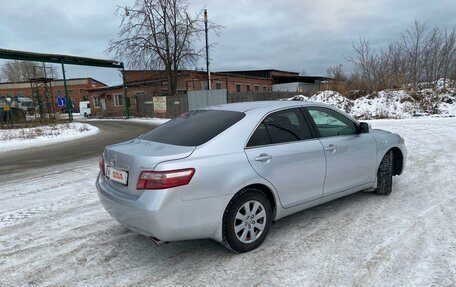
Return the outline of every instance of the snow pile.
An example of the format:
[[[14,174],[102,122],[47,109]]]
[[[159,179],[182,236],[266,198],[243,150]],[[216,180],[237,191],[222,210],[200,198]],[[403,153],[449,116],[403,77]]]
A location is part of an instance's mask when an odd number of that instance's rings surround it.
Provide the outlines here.
[[[167,118],[158,118],[154,117],[154,118],[147,117],[145,118],[132,118],[128,120],[130,121],[144,123],[150,124],[153,125],[160,125],[169,121],[171,119]]]
[[[414,113],[420,110],[420,108],[416,101],[404,90],[384,90],[376,94],[372,94],[356,99],[353,103],[353,107],[350,112],[354,117],[366,119],[377,118],[408,118],[412,117]]]
[[[296,101],[306,101],[310,98],[309,97],[302,95],[297,95],[292,97],[288,99],[285,100]],[[284,100],[286,99],[282,99],[280,100]]]
[[[328,90],[326,91],[322,91],[314,95],[309,99],[310,101],[319,102],[325,103],[345,111],[349,113],[353,105],[352,101],[349,100],[337,92]]]
[[[61,124],[48,126],[43,126],[31,128],[12,129],[0,130],[0,152],[27,148],[61,142],[80,138],[93,135],[99,132],[99,129],[91,125],[84,123],[69,123],[65,124]]]
[[[287,100],[294,101],[311,101],[325,103],[346,111],[348,112],[350,111],[353,104],[352,102],[337,92],[328,90],[324,91],[322,91],[316,94],[311,97],[310,98],[303,95],[297,95],[290,98]]]
[[[442,78],[441,78],[433,83],[436,88],[439,89],[448,89],[451,87],[449,86],[454,86],[452,81],[448,79]]]
[[[384,90],[376,92],[351,100],[337,92],[329,90],[319,92],[310,98],[302,95],[297,95],[288,99],[289,100],[322,102],[341,109],[359,119],[371,119],[392,118],[396,119],[409,118],[416,116],[431,115],[435,116],[452,117],[456,117],[456,89],[449,88],[449,81],[445,81],[441,79],[433,83],[436,88],[423,88],[415,92],[403,89],[397,90]],[[422,88],[427,83],[422,83]]]
[[[452,90],[447,90],[443,89],[443,90],[437,93],[431,90],[428,89],[420,91],[421,102],[424,110],[432,114],[439,114],[443,116],[456,116],[456,91]]]
[[[170,120],[169,118],[160,118],[152,117],[154,118],[149,117],[145,117],[141,118],[132,117],[128,119],[117,118],[107,119],[85,119],[85,121],[125,121],[123,120],[134,122],[144,123],[152,125],[160,125]]]

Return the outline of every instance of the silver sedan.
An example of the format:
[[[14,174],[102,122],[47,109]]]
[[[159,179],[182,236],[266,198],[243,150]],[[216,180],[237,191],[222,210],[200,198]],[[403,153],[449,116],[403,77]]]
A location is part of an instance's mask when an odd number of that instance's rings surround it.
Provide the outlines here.
[[[105,209],[117,221],[135,232],[151,237],[157,242],[209,238],[220,242],[235,252],[245,252],[257,248],[265,239],[273,221],[314,206],[363,190],[371,190],[378,194],[385,195],[391,193],[393,176],[401,174],[405,167],[406,151],[403,138],[396,134],[381,130],[372,130],[369,124],[356,121],[345,113],[327,105],[308,102],[272,101],[241,103],[222,105],[189,112],[133,140],[107,147],[100,159],[100,172],[96,182],[99,197]]]

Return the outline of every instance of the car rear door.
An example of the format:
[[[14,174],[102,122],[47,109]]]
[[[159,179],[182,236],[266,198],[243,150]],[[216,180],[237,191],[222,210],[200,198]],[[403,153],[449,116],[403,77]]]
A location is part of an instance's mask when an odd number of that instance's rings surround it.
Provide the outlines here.
[[[269,181],[277,190],[282,205],[286,208],[322,197],[322,191],[325,175],[325,155],[321,143],[312,133],[302,111],[298,108],[291,108],[273,112],[266,116],[253,133],[247,145],[245,152],[253,169],[262,177]]]
[[[371,182],[375,180],[376,154],[376,142],[370,133],[358,133],[356,125],[353,121],[344,115],[332,109],[321,107],[305,107],[314,123],[316,128],[319,133],[320,139],[325,151],[326,159],[326,177],[323,190],[323,195],[326,196],[359,186]]]

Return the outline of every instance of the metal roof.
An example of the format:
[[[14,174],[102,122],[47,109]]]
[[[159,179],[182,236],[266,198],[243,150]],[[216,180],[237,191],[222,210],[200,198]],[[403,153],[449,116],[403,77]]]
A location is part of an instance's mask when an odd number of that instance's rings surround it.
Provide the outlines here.
[[[107,60],[67,55],[57,54],[53,54],[39,53],[23,51],[3,49],[0,48],[0,58],[4,59],[15,60],[32,61],[54,63],[62,64],[80,65],[101,67],[114,68],[123,68],[123,63],[113,60]]]

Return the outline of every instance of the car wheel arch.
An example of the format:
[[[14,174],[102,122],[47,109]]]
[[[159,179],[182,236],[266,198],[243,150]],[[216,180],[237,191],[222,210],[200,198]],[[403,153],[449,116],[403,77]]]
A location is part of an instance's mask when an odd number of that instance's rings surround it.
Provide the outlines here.
[[[265,194],[269,200],[270,201],[273,213],[273,221],[275,220],[277,212],[277,207],[279,203],[277,197],[272,189],[266,185],[261,183],[255,183],[244,186],[238,190],[238,191],[233,194],[231,198],[228,202],[230,202],[234,198],[238,196],[238,194],[243,192],[247,189],[255,189]],[[226,207],[227,209],[228,207],[229,203]]]
[[[403,169],[403,154],[401,150],[399,148],[395,147],[391,149],[390,149],[393,153],[393,175],[399,175],[402,173]]]
[[[393,153],[393,176],[402,174],[403,168],[403,154],[399,147],[392,147],[385,151],[381,158],[380,159],[379,163],[378,161],[377,172],[379,171],[381,161],[385,156],[388,152],[392,151]]]

